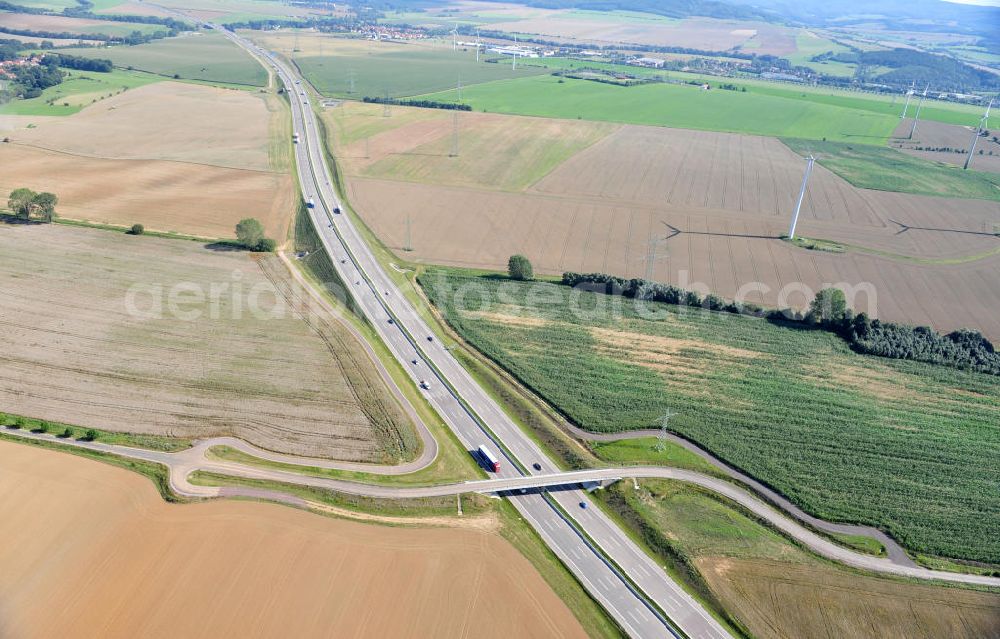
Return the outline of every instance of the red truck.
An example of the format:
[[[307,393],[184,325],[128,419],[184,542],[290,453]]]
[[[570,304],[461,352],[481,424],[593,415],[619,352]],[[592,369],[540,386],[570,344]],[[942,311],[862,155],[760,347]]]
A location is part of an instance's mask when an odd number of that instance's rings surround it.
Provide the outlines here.
[[[478,449],[478,453],[485,467],[493,472],[499,472],[500,468],[500,462],[489,450],[485,445],[481,445]]]

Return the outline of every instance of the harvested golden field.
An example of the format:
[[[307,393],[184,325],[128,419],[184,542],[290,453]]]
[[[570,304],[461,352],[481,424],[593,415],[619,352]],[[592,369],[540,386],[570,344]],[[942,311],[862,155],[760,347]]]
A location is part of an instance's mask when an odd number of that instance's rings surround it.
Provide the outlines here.
[[[602,271],[628,277],[650,276],[660,281],[773,306],[804,307],[818,288],[839,283],[874,291],[871,297],[859,292],[852,305],[886,319],[951,329],[966,326],[1000,337],[1000,320],[991,309],[1000,308],[1000,288],[993,277],[1000,262],[1000,241],[993,232],[1000,219],[1000,202],[860,190],[818,164],[814,169],[798,229],[800,235],[837,241],[853,247],[841,254],[800,249],[777,238],[786,231],[804,167],[803,159],[777,140],[743,135],[633,126],[587,132],[589,144],[579,153],[568,149],[552,162],[535,161],[517,150],[527,145],[509,141],[521,126],[535,132],[530,144],[538,148],[556,147],[560,128],[536,125],[536,119],[489,115],[480,124],[462,129],[476,149],[452,159],[441,154],[449,147],[448,118],[420,119],[372,130],[369,141],[354,139],[340,147],[351,201],[381,239],[397,251],[406,245],[408,217],[412,260],[459,266],[503,269],[511,253],[525,253],[541,273]],[[491,170],[503,156],[523,161],[518,179],[506,180],[504,171]],[[347,113],[343,117],[361,121],[364,115]],[[650,243],[655,243],[654,261],[649,265]],[[539,180],[523,188],[530,173]],[[582,123],[562,122],[568,128]]]
[[[39,44],[44,41],[52,42],[55,47],[81,45],[97,46],[104,44],[102,41],[72,38],[61,39],[59,38],[48,38],[20,35],[14,36],[4,33],[2,39],[15,39],[23,43],[32,44]],[[3,117],[0,117],[1,122]]]
[[[275,289],[285,290],[289,274],[275,256],[259,260],[244,252],[213,251],[196,242],[162,239],[55,225],[0,225],[0,318],[6,328],[0,340],[0,406],[8,412],[87,427],[192,438],[232,434],[267,449],[303,455],[390,462],[411,457],[419,446],[412,424],[359,343],[338,323],[324,314],[304,316]]]
[[[0,194],[23,186],[56,193],[61,199],[57,210],[62,217],[122,225],[143,224],[149,229],[184,233],[210,237],[233,237],[235,223],[246,217],[257,217],[273,239],[284,240],[294,211],[295,186],[287,172],[289,129],[287,110],[277,96],[175,82],[159,82],[123,92],[90,105],[74,115],[59,117],[29,116],[0,116],[0,133],[11,141],[0,146],[0,161],[6,169],[0,176]]]
[[[906,639],[974,639],[997,636],[1000,632],[1000,597],[993,594],[920,585],[901,584],[886,580],[849,574],[823,565],[795,565],[787,562],[723,558],[697,559],[697,566],[725,606],[746,623],[756,637],[790,639],[802,637],[872,637]]]
[[[71,455],[0,441],[0,503],[5,504],[0,530],[7,542],[0,551],[0,623],[5,637],[221,637],[225,636],[354,637],[586,637],[577,620],[528,561],[497,534],[461,528],[388,527],[338,520],[278,505],[234,501],[175,505],[164,503],[148,480],[128,471]]]
[[[136,15],[160,17],[171,18],[177,18],[176,14],[171,13],[157,6],[148,4],[139,0],[127,0],[127,1],[107,7],[94,9],[94,13],[101,14],[126,15]]]
[[[912,119],[908,118],[900,124],[888,142],[891,146],[916,157],[960,166],[964,165],[975,128],[931,121],[920,121],[912,139],[908,138],[912,125]],[[1000,173],[1000,144],[994,140],[996,132],[992,130],[989,137],[979,137],[972,165],[975,170]],[[934,149],[950,148],[954,151],[934,151],[927,148]]]
[[[286,236],[295,192],[291,177],[279,173],[222,168],[189,163],[152,160],[107,160],[37,149],[4,143],[0,148],[0,163],[5,167],[0,176],[0,192],[5,194],[16,188],[23,187],[56,193],[60,198],[57,210],[61,217],[121,225],[141,223],[151,230],[173,231],[207,237],[233,238],[235,224],[244,217],[257,217],[265,227],[268,236],[281,240]]]
[[[515,128],[507,116],[481,113],[450,113],[425,109],[401,108],[398,114],[390,118],[383,117],[381,106],[361,103],[345,103],[340,107],[327,111],[324,117],[333,125],[327,129],[343,142],[337,147],[347,175],[456,186],[486,187],[510,191],[522,191],[573,156],[618,129],[619,125],[608,123],[530,118],[519,118]],[[455,125],[458,129],[458,157],[453,155]]]
[[[4,116],[0,121],[0,131],[14,143],[75,154],[108,159],[146,159],[169,160],[243,169],[268,170],[270,166],[268,157],[270,116],[268,106],[261,95],[243,91],[169,81],[154,83],[130,90],[92,105],[73,115],[64,117]]]
[[[61,33],[102,33],[100,28],[115,24],[104,21],[84,18],[77,18],[54,15],[49,15],[3,12],[0,15],[0,26],[8,29],[38,31],[45,31]]]

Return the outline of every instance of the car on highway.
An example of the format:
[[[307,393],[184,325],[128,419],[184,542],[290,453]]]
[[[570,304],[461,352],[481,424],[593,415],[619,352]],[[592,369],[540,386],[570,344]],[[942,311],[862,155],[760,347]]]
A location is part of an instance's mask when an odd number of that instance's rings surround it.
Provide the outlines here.
[[[393,318],[389,318],[388,321],[389,324],[393,324],[395,323]]]
[[[427,341],[429,342],[433,342],[433,336],[427,336]]]
[[[341,213],[341,209],[339,207],[335,207],[333,210],[334,214],[339,214]]]
[[[533,464],[533,469],[537,471],[540,471],[541,469],[541,464],[536,462],[536,463]]]
[[[426,390],[430,388],[428,384],[425,380],[421,379],[419,383],[420,387]]]
[[[581,509],[587,509],[587,503],[585,502],[580,502],[579,505]]]

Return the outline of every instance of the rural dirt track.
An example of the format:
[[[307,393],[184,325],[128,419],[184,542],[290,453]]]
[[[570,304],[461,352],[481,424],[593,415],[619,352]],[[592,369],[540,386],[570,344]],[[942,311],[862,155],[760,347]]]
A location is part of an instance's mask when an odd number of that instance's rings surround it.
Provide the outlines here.
[[[876,299],[860,294],[851,302],[857,311],[866,310],[883,319],[930,325],[942,330],[971,326],[994,338],[1000,337],[1000,290],[994,276],[1000,264],[1000,239],[992,234],[1000,218],[1000,203],[859,190],[819,165],[814,170],[798,233],[862,247],[837,254],[800,249],[781,241],[802,175],[802,158],[774,139],[718,133],[625,126],[561,164],[523,192],[504,191],[487,181],[474,185],[423,184],[354,175],[347,180],[348,196],[377,235],[394,250],[405,247],[408,218],[412,249],[406,259],[456,266],[503,269],[510,254],[525,253],[540,273],[601,271],[627,277],[645,277],[734,298],[742,288],[747,302],[804,307],[810,299],[800,288],[815,291],[827,284],[873,285]],[[406,139],[408,126],[375,137],[372,142],[391,150],[391,135]],[[646,265],[650,242],[656,243],[655,263]]]
[[[0,396],[7,411],[90,427],[191,437],[235,434],[275,451],[367,463],[395,460],[418,445],[415,433],[401,451],[399,428],[412,430],[410,420],[353,335],[317,311],[311,325],[278,301],[275,285],[246,252],[215,253],[194,242],[125,236],[101,231],[42,225],[0,225],[0,289],[5,301],[0,314],[7,328],[0,339]],[[203,301],[178,307],[201,315],[183,320],[170,313],[169,290],[179,283],[202,291]],[[128,312],[128,290],[140,286],[134,299],[139,315]],[[263,317],[247,306],[252,298],[259,299]],[[213,285],[226,293],[211,301]],[[162,315],[153,312],[155,301],[160,300]]]
[[[275,491],[264,495],[257,489],[192,485],[188,480],[188,475],[197,470],[232,476],[302,485],[355,495],[400,499],[495,491],[502,485],[505,491],[510,482],[523,482],[528,485],[537,479],[529,476],[510,480],[485,480],[421,487],[383,486],[319,477],[204,458],[205,445],[175,453],[168,453],[79,440],[63,440],[64,445],[150,461],[168,466],[170,488],[180,495],[198,498],[237,497],[261,497],[298,504],[302,499]],[[567,482],[604,479],[631,478],[662,478],[691,483],[732,500],[822,556],[862,569],[917,578],[993,586],[1000,586],[1000,578],[930,570],[910,565],[900,565],[891,558],[874,557],[846,549],[813,532],[735,484],[697,472],[668,467],[636,466],[617,468],[606,468],[566,473]],[[7,434],[24,439],[59,441],[52,435],[7,430]]]
[[[326,517],[269,504],[230,501],[181,505],[164,503],[146,479],[125,470],[58,453],[0,441],[0,493],[8,515],[0,520],[0,530],[7,542],[0,549],[0,635],[14,637],[219,637],[223,636],[354,637],[585,637],[580,624],[524,556],[496,533],[454,524],[449,527],[379,526]]]
[[[887,555],[897,565],[916,567],[917,565],[896,541],[877,528],[870,526],[834,523],[817,518],[803,511],[786,498],[753,478],[737,470],[690,441],[671,433],[664,434],[658,429],[634,431],[618,433],[591,433],[564,421],[560,420],[559,424],[573,436],[584,441],[612,442],[630,439],[663,437],[693,453],[726,475],[751,488],[757,494],[797,520],[817,529],[830,533],[864,536],[878,540],[886,549]]]

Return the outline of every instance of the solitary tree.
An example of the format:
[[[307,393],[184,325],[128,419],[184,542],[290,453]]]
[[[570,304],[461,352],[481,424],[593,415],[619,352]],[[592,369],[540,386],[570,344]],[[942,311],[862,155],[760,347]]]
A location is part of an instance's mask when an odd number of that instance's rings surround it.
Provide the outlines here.
[[[55,207],[58,202],[58,198],[55,194],[48,192],[40,192],[33,199],[36,208],[45,218],[48,223],[51,223],[56,216]]]
[[[8,201],[8,206],[18,218],[28,219],[35,207],[35,199],[38,194],[27,188],[18,188],[10,193]]]
[[[236,226],[236,234],[237,238],[243,246],[249,249],[254,249],[260,242],[263,238],[264,230],[262,224],[254,218],[244,218]]]
[[[509,257],[508,270],[509,275],[512,279],[525,281],[533,279],[533,269],[531,263],[525,256],[519,254]]]
[[[840,320],[844,317],[847,310],[846,298],[842,290],[833,287],[823,289],[817,293],[813,301],[810,306],[810,316],[813,320],[825,323],[834,322]]]
[[[132,225],[128,233],[134,235],[142,235],[144,232],[144,225],[136,223]]]

